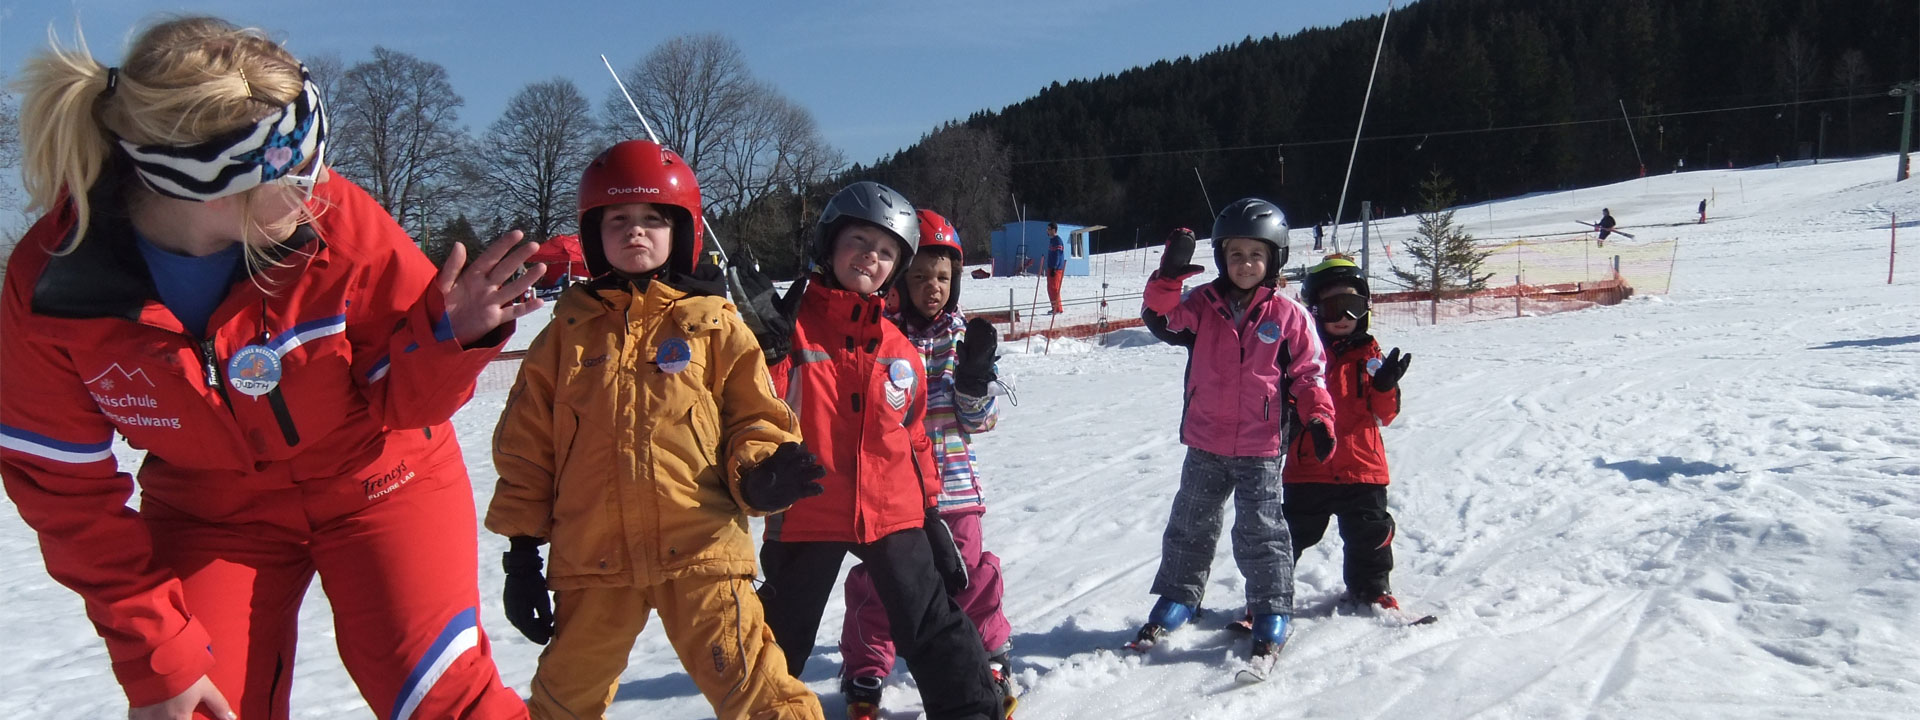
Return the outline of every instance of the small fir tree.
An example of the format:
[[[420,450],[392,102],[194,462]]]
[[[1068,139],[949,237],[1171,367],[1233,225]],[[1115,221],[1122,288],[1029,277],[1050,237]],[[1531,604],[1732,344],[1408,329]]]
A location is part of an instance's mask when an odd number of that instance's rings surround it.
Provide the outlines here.
[[[1454,222],[1454,212],[1450,209],[1456,198],[1451,181],[1434,170],[1428,179],[1420,182],[1421,210],[1417,215],[1418,233],[1403,246],[1412,259],[1412,270],[1404,270],[1396,266],[1393,271],[1403,284],[1415,290],[1438,289],[1438,295],[1483,290],[1492,273],[1480,274],[1481,266],[1491,252],[1477,247],[1472,236]]]

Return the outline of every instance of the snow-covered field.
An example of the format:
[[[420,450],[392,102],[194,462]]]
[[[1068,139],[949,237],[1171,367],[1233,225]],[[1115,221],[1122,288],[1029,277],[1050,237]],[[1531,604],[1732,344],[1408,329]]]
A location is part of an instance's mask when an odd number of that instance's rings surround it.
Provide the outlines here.
[[[1396,589],[1413,611],[1440,615],[1439,623],[1414,629],[1331,612],[1341,586],[1335,533],[1301,560],[1294,634],[1273,681],[1240,687],[1224,668],[1247,644],[1215,628],[1238,609],[1242,586],[1223,537],[1208,595],[1213,613],[1142,660],[1099,652],[1128,640],[1153,600],[1147,593],[1183,450],[1175,437],[1184,353],[1124,332],[1102,347],[1061,339],[1044,355],[1013,343],[1002,365],[1017,377],[1020,401],[978,445],[990,491],[986,544],[1003,558],[1023,720],[1058,718],[1509,717],[1522,718],[1920,717],[1920,251],[1906,253],[1893,285],[1886,284],[1889,212],[1920,227],[1920,183],[1891,184],[1894,160],[1885,157],[1812,166],[1686,173],[1478,206],[1460,212],[1475,233],[1559,232],[1605,205],[1641,238],[1682,240],[1671,294],[1583,312],[1392,331],[1379,339],[1417,355],[1405,383],[1405,413],[1385,434],[1395,478],[1389,497],[1398,522]],[[0,629],[12,650],[0,657],[0,717],[121,717],[125,707],[77,598],[45,577],[31,535],[10,508],[0,514]],[[302,719],[368,715],[332,649],[329,611],[317,587],[307,598],[293,700]],[[712,717],[659,631],[650,628],[635,648],[612,717]],[[482,610],[505,679],[524,692],[540,649],[520,638],[499,614],[501,538],[481,537]],[[481,507],[492,493],[488,440],[505,392],[480,394],[457,418]],[[839,717],[836,600],[805,678]],[[1029,301],[1032,279],[968,281],[968,306]],[[915,687],[902,668],[883,705],[891,718],[918,718]],[[1710,224],[1658,226],[1691,219],[1695,201],[1715,197]],[[1068,282],[1069,295],[1097,295],[1097,279]],[[1120,275],[1137,292],[1144,262],[1138,262]]]

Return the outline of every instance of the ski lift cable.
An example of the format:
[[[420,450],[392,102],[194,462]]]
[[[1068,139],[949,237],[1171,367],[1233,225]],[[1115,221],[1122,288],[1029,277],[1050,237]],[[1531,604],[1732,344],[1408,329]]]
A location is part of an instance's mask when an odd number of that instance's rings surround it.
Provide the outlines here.
[[[1345,203],[1350,186],[1351,179],[1367,111],[1369,106],[1391,16],[1395,0],[1389,0],[1386,12],[1383,18],[1381,33],[1371,71],[1359,118],[1357,122],[1352,147],[1339,201],[1336,208],[1330,243],[1335,251],[1339,251],[1339,231]]]
[[[1270,150],[1281,147],[1303,147],[1341,144],[1352,142],[1345,138],[1318,140],[1290,141],[1283,144],[1267,143],[1220,147],[1208,147],[1021,160],[1014,160],[1010,164],[1014,166],[1098,160],[1124,159],[1201,153]],[[1362,138],[1362,142],[1372,142],[1443,137],[1612,123],[1617,121],[1608,117],[1593,119],[1558,121],[1493,127],[1411,132]],[[1657,119],[1786,107],[1796,103],[1790,101],[1635,115],[1630,120]],[[1863,93],[1850,96],[1834,97],[1800,103],[1839,102],[1884,97],[1884,93]]]

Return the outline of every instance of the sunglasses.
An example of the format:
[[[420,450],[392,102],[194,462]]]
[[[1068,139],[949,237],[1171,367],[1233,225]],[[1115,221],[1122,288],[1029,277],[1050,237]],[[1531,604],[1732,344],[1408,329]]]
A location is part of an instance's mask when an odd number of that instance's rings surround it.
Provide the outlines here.
[[[1359,319],[1367,313],[1370,306],[1368,298],[1360,295],[1340,294],[1321,299],[1312,308],[1320,321],[1330,323],[1350,319]]]
[[[326,138],[323,136],[318,139],[313,157],[303,165],[306,169],[305,173],[288,172],[268,181],[268,183],[285,185],[311,192],[318,183],[323,174],[327,147]]]

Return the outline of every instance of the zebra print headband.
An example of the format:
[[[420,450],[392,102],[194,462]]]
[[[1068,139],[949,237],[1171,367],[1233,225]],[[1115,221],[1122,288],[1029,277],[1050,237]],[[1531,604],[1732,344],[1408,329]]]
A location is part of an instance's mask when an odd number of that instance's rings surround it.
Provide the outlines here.
[[[328,123],[318,89],[304,65],[300,67],[303,84],[302,93],[288,105],[258,121],[188,146],[141,145],[122,140],[118,141],[149,188],[165,196],[183,200],[206,201],[243,192],[265,183],[280,182],[310,189],[323,169]],[[310,160],[314,160],[303,175],[291,172]]]

